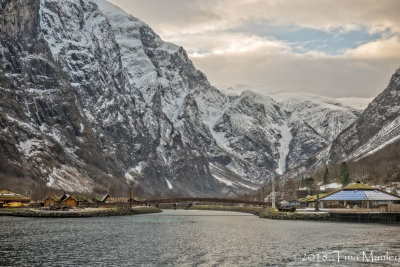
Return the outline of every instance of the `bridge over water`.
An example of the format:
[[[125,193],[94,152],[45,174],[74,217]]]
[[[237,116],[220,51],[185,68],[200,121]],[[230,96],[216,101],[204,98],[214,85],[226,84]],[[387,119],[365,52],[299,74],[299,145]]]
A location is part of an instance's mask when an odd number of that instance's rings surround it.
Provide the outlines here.
[[[143,200],[139,201],[135,200],[132,201],[132,204],[136,204],[140,205],[147,204],[145,205],[154,204],[163,204],[168,203],[172,204],[183,203],[197,203],[201,202],[206,203],[216,203],[237,204],[255,205],[264,206],[270,206],[271,204],[266,202],[258,201],[253,201],[240,199],[220,198],[167,198],[163,199],[155,199]]]

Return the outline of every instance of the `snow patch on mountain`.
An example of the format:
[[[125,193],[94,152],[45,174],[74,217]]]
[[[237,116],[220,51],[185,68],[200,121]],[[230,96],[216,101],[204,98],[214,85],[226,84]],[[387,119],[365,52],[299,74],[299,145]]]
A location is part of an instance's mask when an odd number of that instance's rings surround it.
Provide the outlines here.
[[[41,152],[37,150],[44,145],[44,142],[42,140],[34,139],[29,139],[25,141],[21,141],[19,144],[20,151],[26,155],[27,157],[31,157],[37,155],[35,154],[39,153]]]
[[[358,160],[367,156],[373,154],[388,145],[395,142],[400,139],[400,116],[394,120],[386,125],[366,143],[364,144],[348,157],[349,158]]]
[[[83,175],[75,168],[71,166],[62,165],[60,168],[54,168],[50,175],[48,177],[48,181],[46,185],[53,188],[67,191],[72,192],[77,192],[88,193],[92,192],[95,185],[94,181],[90,178]]]
[[[281,137],[279,140],[279,151],[280,157],[279,157],[277,173],[281,175],[285,173],[286,169],[286,160],[288,155],[290,151],[290,143],[293,138],[291,134],[291,130],[286,122],[285,124],[280,125],[278,129],[279,129]]]
[[[232,181],[231,183],[231,181],[219,176],[215,174],[213,174],[213,177],[220,182],[232,187],[237,187],[235,186],[234,185]]]
[[[165,180],[169,189],[172,190],[173,188],[172,184],[170,182],[166,177]]]

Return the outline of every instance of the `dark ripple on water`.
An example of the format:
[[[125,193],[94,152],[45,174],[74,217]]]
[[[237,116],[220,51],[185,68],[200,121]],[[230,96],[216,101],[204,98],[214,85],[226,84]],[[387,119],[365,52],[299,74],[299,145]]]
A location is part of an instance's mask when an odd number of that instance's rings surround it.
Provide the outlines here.
[[[96,218],[71,218],[67,219],[0,217],[0,266],[287,266],[363,266],[367,263],[361,258],[346,260],[342,258],[339,263],[316,260],[317,255],[329,255],[333,260],[338,250],[341,256],[362,256],[362,253],[372,251],[377,255],[386,254],[400,256],[400,242],[398,238],[399,226],[300,221],[281,221],[260,219],[255,216],[229,212],[168,210],[160,214],[152,214],[132,216]],[[375,266],[391,266],[397,263],[393,261],[381,261]]]

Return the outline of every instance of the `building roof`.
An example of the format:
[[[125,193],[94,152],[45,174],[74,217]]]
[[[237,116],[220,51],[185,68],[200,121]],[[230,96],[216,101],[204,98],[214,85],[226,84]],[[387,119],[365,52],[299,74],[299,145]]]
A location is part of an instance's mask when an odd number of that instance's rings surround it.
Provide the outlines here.
[[[296,190],[297,199],[298,198],[305,198],[310,195],[315,195],[323,193],[325,193],[325,191],[313,189],[309,190]]]
[[[68,195],[63,195],[62,197],[58,198],[57,197],[58,201],[64,201],[70,198],[74,199],[75,200],[80,202],[89,201],[89,200],[86,196],[82,195],[72,195],[66,194]]]
[[[78,201],[89,201],[89,200],[86,196],[82,195],[71,195],[71,197],[72,197]]]
[[[110,199],[110,195],[108,194],[106,194],[102,196],[95,196],[94,199],[95,201],[102,202],[106,201],[109,197]]]
[[[375,188],[365,184],[359,183],[354,183],[356,184],[349,185],[343,188],[342,190],[352,190],[356,189],[363,190],[375,190]]]
[[[46,200],[50,198],[54,200],[55,201],[61,201],[61,199],[63,196],[50,195],[48,196],[43,200]]]
[[[0,193],[0,201],[29,201],[32,200],[28,197],[8,190],[1,190]]]
[[[67,201],[65,200],[72,199],[78,201],[74,196],[70,195],[67,196],[67,197],[62,200],[63,201]]]
[[[327,201],[361,201],[365,200],[370,201],[399,201],[400,199],[400,198],[385,192],[378,190],[373,190],[369,189],[365,190],[356,190],[358,189],[350,190],[342,189],[323,198],[322,200]]]
[[[300,198],[296,200],[299,202],[314,202],[318,199],[318,195],[319,195],[319,199],[320,199],[325,196],[329,194],[325,193],[320,193],[322,194],[308,196],[304,198]]]

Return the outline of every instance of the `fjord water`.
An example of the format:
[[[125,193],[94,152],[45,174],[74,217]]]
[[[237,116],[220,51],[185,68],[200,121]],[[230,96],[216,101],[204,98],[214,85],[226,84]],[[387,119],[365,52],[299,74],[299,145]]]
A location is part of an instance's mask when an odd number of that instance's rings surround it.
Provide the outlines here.
[[[391,225],[301,221],[284,221],[261,219],[253,215],[232,212],[181,210],[166,210],[162,213],[130,216],[94,218],[70,218],[66,219],[40,218],[0,217],[0,266],[277,266],[288,265],[299,266],[322,265],[353,266],[365,264],[362,258],[356,259],[345,258],[344,256],[362,256],[363,251],[372,251],[377,255],[387,254],[400,256],[399,226]],[[397,264],[392,261],[381,261],[379,266]],[[325,252],[332,261],[328,263],[321,260]],[[338,264],[335,250],[340,252],[341,258]]]

